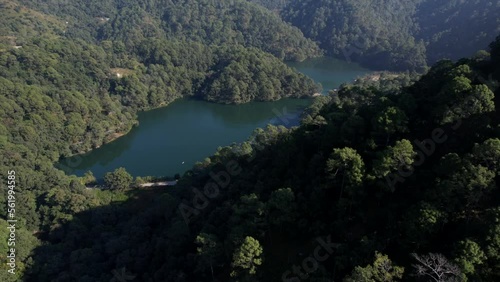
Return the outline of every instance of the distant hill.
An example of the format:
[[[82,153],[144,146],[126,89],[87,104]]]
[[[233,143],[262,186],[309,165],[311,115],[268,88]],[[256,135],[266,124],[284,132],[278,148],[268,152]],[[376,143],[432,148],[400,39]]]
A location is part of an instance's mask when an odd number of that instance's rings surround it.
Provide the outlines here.
[[[415,16],[419,28],[415,34],[416,39],[423,39],[426,43],[428,62],[433,63],[441,59],[446,58],[455,60],[465,56],[471,56],[480,49],[487,49],[486,47],[500,32],[500,1],[475,0],[473,1],[453,0],[449,1],[428,0],[422,2],[419,6]]]
[[[199,163],[179,180],[177,186],[166,189],[137,192],[127,200],[84,210],[51,229],[45,244],[34,249],[34,260],[26,275],[27,281],[108,281],[118,274],[134,277],[139,281],[225,281],[299,281],[306,276],[312,281],[409,281],[456,281],[499,281],[500,275],[500,131],[499,122],[500,36],[491,46],[491,56],[439,62],[425,75],[416,78],[401,74],[383,74],[345,86],[328,96],[318,97],[305,114],[300,127],[293,129],[271,126],[256,131],[247,142],[217,149],[214,155]]]
[[[423,70],[428,63],[433,63],[442,58],[458,59],[463,56],[470,56],[479,49],[485,49],[500,31],[500,5],[499,1],[480,0],[470,1],[456,0],[450,1],[428,0],[406,0],[402,1],[388,0],[365,1],[359,0],[298,0],[291,2],[281,13],[283,18],[301,29],[307,37],[316,40],[327,53],[343,59],[353,60],[374,68],[397,70]]]
[[[201,42],[205,44],[241,44],[247,47],[255,47],[272,54],[281,59],[294,60],[303,60],[320,54],[318,47],[310,40],[305,38],[300,30],[282,21],[278,15],[260,6],[251,4],[244,0],[222,0],[218,1],[204,0],[168,0],[145,1],[119,0],[87,1],[79,0],[68,3],[62,3],[58,1],[34,1],[20,0],[24,5],[63,19],[68,22],[67,36],[92,40],[121,40],[127,47],[132,48],[141,40],[149,37],[192,40]]]

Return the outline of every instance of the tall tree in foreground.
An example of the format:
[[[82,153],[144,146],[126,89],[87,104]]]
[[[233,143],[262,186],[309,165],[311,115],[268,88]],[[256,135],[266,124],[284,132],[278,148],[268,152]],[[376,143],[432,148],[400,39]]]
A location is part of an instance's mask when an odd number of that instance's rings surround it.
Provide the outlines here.
[[[348,190],[349,195],[352,195],[353,189],[354,189],[362,184],[364,176],[364,163],[360,155],[354,149],[346,147],[342,149],[334,149],[330,157],[327,162],[326,169],[329,174],[330,178],[335,179],[341,179],[335,181],[340,184],[341,189],[340,194],[341,198],[343,193],[345,186]]]
[[[263,261],[261,257],[263,250],[258,240],[257,240],[252,237],[247,236],[241,246],[234,252],[232,265],[233,267],[233,271],[231,274],[232,277],[247,277],[250,275],[255,275],[257,271],[257,267],[261,265]]]

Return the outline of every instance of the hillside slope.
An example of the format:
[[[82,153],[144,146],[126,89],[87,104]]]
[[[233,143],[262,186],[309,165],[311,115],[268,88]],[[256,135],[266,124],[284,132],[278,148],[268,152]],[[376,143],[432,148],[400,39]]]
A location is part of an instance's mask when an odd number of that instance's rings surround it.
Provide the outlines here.
[[[128,195],[118,191],[91,191],[84,186],[96,180],[90,174],[82,178],[66,175],[63,167],[55,168],[53,164],[61,158],[89,151],[126,134],[136,123],[137,112],[167,105],[175,99],[189,97],[227,104],[244,103],[252,100],[273,101],[281,98],[310,96],[319,90],[312,80],[286,66],[281,60],[258,48],[230,42],[217,45],[201,40],[188,39],[174,34],[152,37],[142,33],[144,27],[134,18],[138,14],[115,16],[124,22],[122,35],[102,37],[107,19],[93,16],[113,11],[126,13],[127,8],[119,9],[119,1],[78,2],[80,6],[64,1],[24,1],[1,0],[0,5],[0,96],[0,176],[8,180],[8,171],[15,171],[16,215],[18,219],[17,271],[14,276],[7,272],[7,244],[0,244],[0,281],[20,281],[33,261],[31,250],[46,240],[46,235],[61,224],[71,221],[76,213],[126,199]],[[6,207],[8,198],[6,181],[1,183],[0,204]],[[0,209],[2,236],[6,233],[7,209]],[[80,160],[76,157],[67,162],[69,167]],[[233,58],[236,62],[228,62],[228,58]]]
[[[69,3],[61,3],[57,1],[28,1],[20,0],[24,5],[51,15],[65,19],[68,23],[66,35],[87,40],[120,40],[129,48],[136,48],[138,42],[144,39],[153,37],[160,38],[192,40],[208,44],[239,44],[249,47],[255,47],[272,54],[281,59],[294,60],[301,60],[319,55],[320,51],[314,43],[303,36],[300,30],[282,21],[279,16],[266,9],[243,0],[225,0],[217,1],[203,0],[199,1],[189,0],[121,1],[116,0],[94,1],[86,1],[80,0]]]
[[[389,0],[364,1],[358,0],[343,0],[339,1],[327,0],[297,0],[287,5],[281,14],[283,18],[301,29],[307,37],[316,40],[327,53],[343,59],[352,60],[374,68],[397,70],[423,70],[426,66],[444,58],[455,59],[465,56],[472,56],[477,50],[486,49],[488,44],[500,33],[500,3],[487,0],[464,1],[412,0],[399,1]]]
[[[500,31],[500,17],[497,16],[500,12],[500,2],[496,1],[462,1],[458,0],[450,1],[426,1],[419,5],[416,17],[421,30],[416,33],[416,38],[423,39],[427,44],[427,54],[429,62],[433,63],[441,59],[446,58],[455,60],[465,56],[471,56],[479,49],[484,49],[489,43]]]
[[[372,86],[348,85],[328,97],[320,97],[308,111],[301,126],[295,129],[269,126],[264,130],[257,130],[248,142],[222,149],[181,178],[178,186],[167,191],[156,191],[156,197],[139,197],[125,203],[92,209],[78,213],[73,220],[52,230],[48,244],[35,250],[35,263],[29,272],[32,281],[108,281],[118,272],[142,281],[294,281],[308,278],[312,281],[336,280],[351,281],[415,281],[415,276],[425,282],[426,266],[438,268],[430,261],[437,256],[449,272],[436,272],[444,278],[474,281],[495,281],[499,279],[500,245],[499,229],[500,117],[498,113],[500,70],[500,37],[492,44],[491,57],[439,62],[425,75],[408,87],[397,86],[396,81],[407,81],[406,77],[392,77],[380,82],[385,90]]]

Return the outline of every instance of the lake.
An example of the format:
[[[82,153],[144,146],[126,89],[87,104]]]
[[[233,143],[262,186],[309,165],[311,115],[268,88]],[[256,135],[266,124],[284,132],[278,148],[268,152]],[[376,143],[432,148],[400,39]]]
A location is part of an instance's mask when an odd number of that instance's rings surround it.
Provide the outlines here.
[[[323,87],[323,94],[327,94],[329,90],[335,89],[344,83],[351,82],[358,77],[365,75],[370,71],[356,64],[328,57],[324,57],[311,59],[301,62],[293,62],[287,63],[289,66],[295,68],[300,72],[312,78],[316,83],[320,83]]]
[[[132,129],[130,133],[87,154],[61,161],[67,173],[81,176],[87,171],[91,170],[96,178],[101,179],[105,173],[124,166],[133,176],[172,176],[177,173],[181,174],[190,169],[197,161],[201,161],[215,152],[218,147],[225,146],[244,141],[249,137],[256,128],[264,127],[268,124],[290,126],[298,125],[301,112],[311,103],[312,99],[284,99],[274,102],[254,102],[242,105],[222,105],[189,99],[180,99],[163,108],[153,110],[139,114],[139,126]],[[330,58],[317,58],[298,63],[287,63],[292,67],[309,76],[317,82],[322,84],[324,93],[369,72],[354,63],[349,63]]]

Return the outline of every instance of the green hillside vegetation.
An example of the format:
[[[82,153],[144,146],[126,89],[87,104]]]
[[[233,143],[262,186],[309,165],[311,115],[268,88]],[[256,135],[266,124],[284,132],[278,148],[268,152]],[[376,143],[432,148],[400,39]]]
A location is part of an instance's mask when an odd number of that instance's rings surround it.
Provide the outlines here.
[[[279,12],[281,10],[291,1],[289,0],[247,0],[247,1],[255,3],[265,7],[273,11]]]
[[[316,44],[271,11],[243,0],[204,1],[178,0],[133,1],[125,0],[85,1],[0,0],[0,176],[6,180],[8,171],[16,171],[17,274],[8,274],[6,241],[0,242],[0,281],[122,281],[124,275],[142,281],[274,281],[297,276],[296,269],[320,244],[327,256],[309,276],[311,281],[319,279],[384,281],[413,280],[413,274],[425,275],[425,261],[437,257],[451,269],[451,275],[474,281],[495,281],[500,279],[499,196],[499,125],[500,37],[491,46],[491,54],[485,51],[470,59],[440,62],[421,78],[407,74],[382,73],[378,79],[364,78],[326,97],[319,97],[305,115],[300,128],[269,127],[256,130],[249,142],[220,149],[183,176],[173,189],[136,189],[134,185],[151,179],[133,179],[123,168],[107,173],[104,182],[108,189],[90,189],[96,181],[91,172],[82,177],[65,175],[64,167],[54,168],[58,159],[89,151],[128,132],[136,123],[137,112],[164,106],[181,97],[231,104],[308,96],[320,91],[312,80],[287,67],[281,59],[301,60],[321,54]],[[454,29],[442,36],[402,43],[396,47],[374,40],[369,56],[376,63],[388,59],[393,66],[420,67],[426,45],[452,44]],[[9,237],[6,208],[0,209],[0,238]],[[404,26],[418,26],[413,18],[404,14],[391,20]],[[386,31],[389,41],[411,38],[398,30]],[[1,182],[0,205],[7,206],[6,181]],[[424,145],[413,140],[431,139]]]
[[[418,23],[421,29],[416,33],[416,37],[425,41],[427,45],[427,54],[429,62],[435,62],[443,58],[456,59],[466,56],[470,56],[480,49],[485,49],[494,36],[500,32],[500,19],[498,15],[500,12],[500,3],[497,1],[484,1],[480,0],[472,1],[462,1],[458,0],[448,1],[434,1],[425,1],[419,6],[418,13]]]
[[[500,31],[500,20],[497,16],[500,12],[500,4],[486,0],[466,1],[457,0],[451,1],[426,0],[410,1],[379,0],[375,1],[345,0],[338,1],[328,0],[299,0],[290,2],[282,12],[282,17],[301,29],[307,37],[316,40],[327,53],[342,59],[352,60],[377,69],[406,70],[423,70],[428,63],[433,63],[442,58],[456,59],[474,54],[477,50],[485,49]]]
[[[190,0],[120,1],[115,0],[95,1],[72,1],[71,4],[58,1],[21,1],[25,5],[64,19],[68,21],[67,36],[92,40],[121,40],[128,49],[139,48],[139,43],[144,39],[150,37],[199,41],[205,44],[239,44],[249,47],[255,47],[272,54],[281,59],[302,61],[307,58],[317,56],[321,53],[316,44],[304,37],[299,29],[283,22],[279,16],[264,8],[250,3],[244,0],[223,0],[219,1],[203,0]]]
[[[415,39],[412,35],[412,31],[416,29],[416,24],[412,17],[417,8],[416,1],[370,1],[348,0],[337,1],[327,0],[314,1],[310,0],[294,1],[283,10],[283,18],[302,29],[305,35],[320,42],[320,46],[330,54],[340,58],[361,62],[372,67],[384,69],[414,69],[421,70],[426,65],[425,46],[423,42]]]
[[[253,100],[270,101],[285,97],[296,97],[309,96],[317,91],[317,86],[309,79],[293,71],[278,60],[255,49],[236,48],[223,50],[217,50],[195,43],[189,43],[153,40],[144,42],[137,57],[120,52],[111,53],[121,45],[105,41],[102,46],[90,45],[84,42],[65,39],[47,39],[40,38],[26,44],[21,49],[11,49],[0,53],[0,87],[5,94],[1,97],[2,140],[15,149],[3,150],[6,154],[2,161],[7,165],[34,165],[37,156],[46,157],[53,162],[61,156],[68,156],[95,148],[112,139],[114,135],[125,133],[135,124],[136,112],[165,105],[179,97],[196,96],[210,101],[228,103],[241,103]],[[252,87],[243,88],[238,85],[217,83],[223,78],[234,81],[241,76],[250,76],[249,70],[256,68],[263,69],[259,76],[251,76]],[[129,73],[120,78],[109,67],[118,65],[127,68]],[[226,67],[223,62],[229,57],[246,57],[245,61]],[[255,85],[267,85],[273,83],[266,96],[260,96]],[[215,96],[215,90],[224,93],[224,97]],[[21,151],[29,154],[24,157]],[[232,71],[231,66],[237,71]]]
[[[24,42],[24,39],[39,35],[52,36],[56,36],[63,33],[65,25],[60,19],[39,12],[25,7],[13,1],[7,0],[0,0],[0,11],[2,16],[0,19],[0,48],[11,48],[15,46],[22,46]]]
[[[491,55],[481,59],[463,59],[457,62],[441,61],[426,74],[413,83],[403,76],[398,79],[409,86],[401,87],[394,83],[395,76],[385,75],[379,81],[383,89],[362,80],[355,85],[348,85],[326,97],[319,97],[305,114],[301,127],[289,129],[271,126],[257,130],[248,142],[220,149],[210,158],[196,166],[181,179],[178,186],[167,191],[151,191],[123,203],[103,206],[82,211],[47,234],[47,244],[35,249],[34,262],[28,271],[27,281],[109,281],[115,272],[124,273],[140,281],[281,281],[295,281],[308,278],[312,281],[428,281],[425,275],[463,281],[496,281],[500,279],[499,192],[500,129],[499,122],[500,41],[499,37],[492,45]]]
[[[282,63],[276,57],[260,52],[256,49],[229,48],[229,50],[223,49],[216,52],[218,57],[215,69],[211,71],[205,85],[200,92],[203,98],[209,101],[231,103],[245,103],[253,100],[260,101],[268,101],[277,100],[283,97],[290,97],[299,98],[302,96],[308,96],[319,89],[313,82],[313,81],[298,73],[290,68],[284,67]]]
[[[6,251],[0,254],[2,263],[0,281],[19,281],[34,259],[28,255],[33,247],[48,238],[50,231],[73,219],[76,213],[113,202],[121,202],[131,196],[120,191],[100,191],[85,189],[95,181],[91,174],[81,178],[65,175],[64,171],[53,166],[60,158],[89,151],[126,133],[136,124],[137,112],[167,105],[175,99],[189,97],[223,103],[244,103],[252,100],[271,101],[286,97],[310,96],[320,90],[311,80],[287,67],[282,61],[259,49],[236,44],[232,47],[209,45],[205,42],[164,36],[159,38],[142,37],[128,38],[124,42],[113,38],[100,38],[98,27],[105,23],[85,13],[94,8],[92,15],[118,8],[106,2],[92,4],[87,7],[72,6],[65,2],[46,2],[50,7],[50,13],[44,13],[40,2],[32,1],[23,6],[19,1],[4,0],[0,4],[2,15],[0,19],[0,137],[0,174],[5,180],[7,171],[15,170],[18,176],[16,180],[18,231],[23,242],[17,246],[19,253],[18,273],[14,277],[6,272]],[[223,77],[229,81],[249,76],[254,69],[261,69],[260,76],[251,76],[248,85],[216,84]],[[267,93],[260,94],[254,85],[271,85]],[[6,193],[0,193],[0,204],[6,206]],[[0,209],[1,219],[7,219],[6,209]],[[240,60],[229,65],[227,57]],[[133,49],[125,43],[135,39]],[[77,18],[82,26],[75,25]],[[122,17],[133,23],[132,18]],[[215,92],[224,94],[218,97]]]

